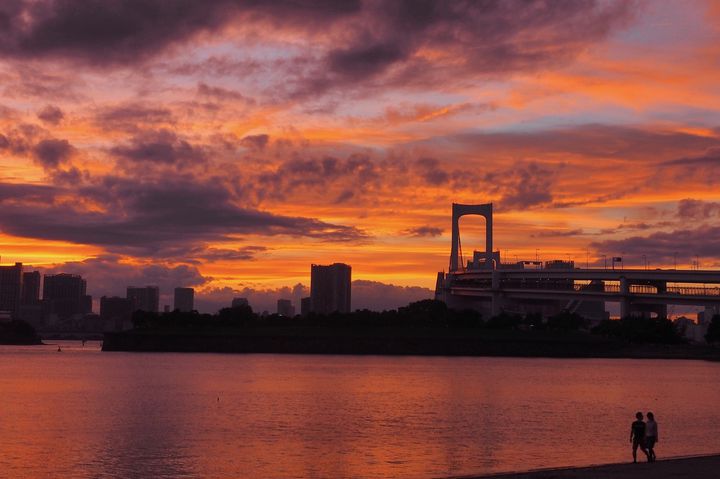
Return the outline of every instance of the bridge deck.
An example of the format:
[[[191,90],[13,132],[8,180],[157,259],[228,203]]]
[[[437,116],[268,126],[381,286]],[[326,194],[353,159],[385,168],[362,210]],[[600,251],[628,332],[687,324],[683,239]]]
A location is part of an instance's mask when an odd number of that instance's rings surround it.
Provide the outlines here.
[[[478,270],[449,273],[451,294],[460,296],[490,298],[499,293],[506,299],[550,299],[616,302],[628,300],[635,304],[660,304],[701,305],[720,304],[720,271],[650,270],[563,269],[516,270],[501,270]],[[624,293],[621,286],[623,282],[627,285]]]

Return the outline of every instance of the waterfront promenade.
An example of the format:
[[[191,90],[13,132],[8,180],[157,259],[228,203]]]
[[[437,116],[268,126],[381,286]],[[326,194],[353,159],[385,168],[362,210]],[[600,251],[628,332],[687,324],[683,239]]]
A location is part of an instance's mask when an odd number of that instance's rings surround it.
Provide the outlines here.
[[[519,473],[513,473],[478,476],[461,476],[454,479],[634,479],[641,477],[652,479],[717,479],[720,469],[720,455],[705,456],[660,460],[654,463],[643,462],[636,464],[628,463],[603,465],[579,468],[546,469]]]

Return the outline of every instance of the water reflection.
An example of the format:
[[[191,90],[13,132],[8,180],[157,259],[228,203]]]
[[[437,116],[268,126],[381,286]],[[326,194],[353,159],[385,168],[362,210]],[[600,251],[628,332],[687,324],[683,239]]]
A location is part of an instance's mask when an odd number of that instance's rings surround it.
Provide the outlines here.
[[[654,410],[663,431],[663,441],[657,450],[659,456],[720,452],[720,413],[714,406],[720,398],[720,364],[689,361],[585,360],[482,358],[452,358],[100,353],[95,343],[83,348],[67,342],[60,354],[52,346],[37,348],[0,347],[0,396],[4,402],[0,431],[0,469],[10,477],[310,477],[431,477],[625,460],[629,457],[628,428],[635,410]]]

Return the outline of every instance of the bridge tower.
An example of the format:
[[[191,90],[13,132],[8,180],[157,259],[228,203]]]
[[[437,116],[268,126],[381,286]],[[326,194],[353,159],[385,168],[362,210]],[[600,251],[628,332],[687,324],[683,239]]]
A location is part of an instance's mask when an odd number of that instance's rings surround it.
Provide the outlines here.
[[[453,272],[460,269],[459,260],[460,237],[459,234],[459,218],[466,215],[475,215],[484,216],[486,223],[486,240],[485,263],[485,268],[494,269],[493,262],[494,258],[493,251],[493,234],[492,211],[492,203],[485,204],[471,205],[452,203],[452,240],[449,272]]]

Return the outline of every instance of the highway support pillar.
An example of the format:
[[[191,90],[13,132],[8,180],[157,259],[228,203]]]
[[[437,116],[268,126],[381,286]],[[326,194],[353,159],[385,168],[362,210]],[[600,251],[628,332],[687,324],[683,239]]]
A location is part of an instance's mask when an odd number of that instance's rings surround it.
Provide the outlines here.
[[[502,297],[500,277],[500,272],[497,270],[493,270],[491,276],[492,301],[491,302],[491,316],[495,316],[499,315],[502,311]]]
[[[620,293],[621,297],[620,304],[620,317],[623,318],[630,316],[631,312],[630,292],[629,283],[626,277],[622,276],[620,278]]]
[[[667,311],[668,307],[666,303],[658,303],[656,311],[658,319],[667,319]],[[667,282],[662,281],[657,283],[657,294],[663,294],[667,293]]]

